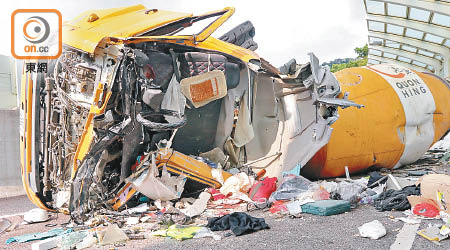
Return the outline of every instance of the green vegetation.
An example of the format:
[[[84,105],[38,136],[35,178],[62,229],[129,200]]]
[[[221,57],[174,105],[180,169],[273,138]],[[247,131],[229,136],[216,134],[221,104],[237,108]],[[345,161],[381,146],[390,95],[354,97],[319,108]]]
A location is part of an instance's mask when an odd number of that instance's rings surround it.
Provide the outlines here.
[[[331,70],[332,73],[336,72],[345,68],[357,67],[361,66],[365,66],[367,63],[367,58],[362,58],[364,59],[358,59],[351,61],[347,63],[339,64],[333,64]]]
[[[332,64],[331,67],[331,72],[336,72],[345,68],[356,67],[365,66],[367,63],[368,49],[368,45],[366,44],[362,47],[358,47],[354,49],[355,53],[358,55],[356,59],[353,59],[347,62],[339,64]]]
[[[359,56],[356,58],[367,58],[368,54],[368,45],[366,44],[362,47],[357,47],[354,49],[355,53]]]

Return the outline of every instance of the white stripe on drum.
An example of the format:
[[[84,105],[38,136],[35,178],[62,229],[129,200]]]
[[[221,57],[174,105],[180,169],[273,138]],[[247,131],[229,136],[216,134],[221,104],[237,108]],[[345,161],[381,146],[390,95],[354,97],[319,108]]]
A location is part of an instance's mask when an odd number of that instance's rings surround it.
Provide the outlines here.
[[[414,162],[420,158],[429,148],[433,142],[434,136],[433,114],[436,108],[434,99],[426,83],[414,72],[404,67],[393,64],[380,64],[366,67],[383,77],[391,86],[399,97],[405,113],[406,123],[404,129],[404,135],[399,137],[404,139],[403,143],[405,147],[401,157],[394,167],[395,168]]]

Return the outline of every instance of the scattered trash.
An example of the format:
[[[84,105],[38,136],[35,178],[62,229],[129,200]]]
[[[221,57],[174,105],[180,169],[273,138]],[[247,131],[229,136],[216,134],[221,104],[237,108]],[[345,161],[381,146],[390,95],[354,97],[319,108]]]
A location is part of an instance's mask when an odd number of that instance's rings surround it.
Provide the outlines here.
[[[382,184],[387,181],[388,176],[384,176],[377,172],[374,171],[369,173],[369,179],[367,185],[368,187],[372,187],[378,185],[378,184]]]
[[[443,222],[447,224],[450,224],[450,215],[443,211],[440,211],[440,216]]]
[[[249,192],[249,198],[257,202],[264,202],[268,200],[270,196],[277,189],[276,182],[277,184],[277,180],[276,176],[271,178],[267,177],[261,180],[257,181],[256,182],[252,187]]]
[[[421,189],[421,194],[420,192],[422,198],[432,199],[437,204],[439,209],[448,213],[450,213],[450,175],[440,174],[429,174],[422,177],[420,181]]]
[[[70,250],[74,248],[77,244],[81,242],[87,237],[88,233],[84,231],[75,231],[70,233],[69,233],[62,236],[60,245],[60,249],[63,250]]]
[[[156,236],[161,236],[168,237],[179,240],[191,239],[195,236],[197,232],[201,231],[204,227],[193,226],[173,225],[171,225],[168,229],[155,231],[156,232],[151,233],[151,235]]]
[[[128,218],[125,224],[128,225],[135,225],[139,223],[140,221],[141,220],[137,217],[128,217]]]
[[[377,210],[382,211],[389,211],[393,210],[402,211],[412,208],[408,200],[408,196],[415,195],[420,195],[420,187],[412,186],[407,186],[399,191],[390,189],[380,194],[378,198],[374,200],[374,205]]]
[[[350,202],[343,200],[319,200],[321,201],[317,201],[305,204],[301,206],[301,210],[305,213],[313,214],[317,215],[326,216],[338,214],[346,212],[350,210]]]
[[[209,188],[207,189],[210,194],[211,194],[212,198],[214,201],[221,200],[226,198],[226,196],[221,193],[220,192],[220,191],[213,188]]]
[[[432,205],[428,203],[419,203],[413,207],[413,213],[417,215],[426,217],[430,218],[434,218],[439,216],[439,209],[433,205]]]
[[[448,238],[448,235],[441,235],[440,232],[440,227],[438,226],[430,226],[432,227],[428,227],[425,229],[421,230],[416,234],[418,234],[428,240],[434,242],[438,242],[444,239]]]
[[[272,193],[272,194],[269,199],[269,202],[272,202],[276,200],[288,200],[294,198],[307,191],[308,191],[309,188],[312,182],[302,176],[292,175],[286,175],[288,176],[284,176],[282,182],[276,191]]]
[[[119,242],[123,242],[129,240],[129,239],[125,233],[115,224],[110,224],[103,232],[99,232],[99,244],[103,246],[106,245],[114,244]]]
[[[21,243],[26,242],[38,240],[41,240],[57,236],[67,234],[72,232],[72,229],[55,228],[46,232],[40,233],[34,233],[17,236],[7,239],[6,244],[9,244],[13,242],[17,242]]]
[[[80,242],[76,244],[76,249],[82,249],[89,248],[95,245],[98,241],[96,237],[95,237],[93,233],[88,233],[86,237]]]
[[[403,187],[400,184],[398,179],[397,181],[397,177],[396,179],[392,174],[388,174],[387,187],[389,189],[402,190]]]
[[[210,194],[206,192],[202,192],[199,197],[192,205],[188,206],[185,210],[181,210],[184,214],[190,217],[193,217],[199,215],[207,208],[207,204],[210,198],[211,198],[211,194]]]
[[[361,237],[363,237],[373,239],[378,239],[386,235],[386,230],[384,226],[377,220],[375,220],[364,224],[360,227],[358,227],[359,233]]]
[[[193,238],[201,238],[210,237],[214,239],[215,240],[221,240],[221,236],[213,232],[209,229],[205,227],[202,227],[201,229],[196,232]]]
[[[58,247],[61,243],[61,236],[57,236],[55,237],[47,238],[31,244],[31,249],[34,250],[47,250],[52,249]]]
[[[349,101],[347,92],[343,94],[336,76],[311,53],[309,62],[298,64],[293,59],[278,69],[255,54],[254,27],[247,21],[218,39],[209,35],[235,12],[232,7],[198,16],[146,9],[142,4],[130,7],[95,11],[89,17],[73,19],[62,31],[70,34],[58,60],[50,60],[52,70],[22,83],[28,105],[23,114],[25,118],[39,114],[35,122],[27,123],[27,140],[20,141],[26,165],[21,167],[27,192],[33,190],[32,202],[38,206],[70,214],[72,220],[62,228],[8,238],[7,243],[41,240],[32,244],[32,249],[46,250],[58,246],[62,249],[84,249],[99,245],[123,246],[128,240],[143,240],[156,235],[179,240],[209,237],[215,240],[222,239],[215,231],[229,230],[238,236],[269,228],[264,218],[255,218],[245,212],[256,210],[278,218],[282,216],[299,217],[304,213],[325,216],[341,214],[361,204],[373,204],[378,211],[407,210],[407,216],[391,220],[405,221],[404,228],[415,234],[422,220],[439,217],[446,225],[429,227],[418,234],[437,242],[450,234],[450,176],[443,174],[450,158],[449,136],[420,160],[434,165],[413,166],[406,169],[381,169],[359,178],[354,176],[368,164],[382,167],[388,154],[371,152],[364,155],[364,164],[335,162],[340,165],[336,170],[323,165],[332,130],[331,125],[338,120],[338,107],[364,107]],[[358,228],[361,237],[377,239],[386,235],[386,229],[377,219]],[[196,35],[179,37],[172,35],[206,18],[216,19]],[[33,208],[23,216],[26,223],[50,221],[49,211]],[[0,219],[0,234],[15,228],[18,222]],[[102,19],[94,24],[98,36],[79,36],[75,34],[90,34],[88,22],[98,20],[97,13]],[[358,85],[362,76],[350,74],[348,86]],[[314,177],[342,177],[331,180],[311,181],[299,174]],[[398,135],[405,138],[405,132],[400,127]],[[34,132],[43,134],[34,139]]]
[[[39,208],[35,208],[30,210],[24,214],[24,221],[27,223],[31,223],[44,222],[49,220],[50,219],[47,211],[44,210]]]
[[[444,224],[446,225],[442,225],[442,226],[439,233],[443,236],[448,236],[450,233],[450,224]]]
[[[10,221],[8,220],[9,219],[4,218],[0,219],[0,235],[4,232],[8,230],[11,226],[12,225]]]
[[[421,223],[421,219],[416,218],[412,217],[401,217],[393,219],[397,221],[399,220],[404,222],[408,224],[419,224]]]
[[[207,227],[214,231],[219,231],[230,230],[237,236],[238,236],[256,231],[264,229],[268,229],[270,228],[265,222],[264,218],[256,218],[249,215],[245,213],[239,212],[234,212],[233,214],[227,215],[221,217],[209,218]]]
[[[330,195],[330,193],[322,186],[320,186],[313,194],[313,199],[316,201],[325,200],[329,199]]]
[[[302,213],[302,202],[297,200],[286,203],[285,205],[290,215],[296,216]]]
[[[183,190],[186,179],[181,175],[177,177],[170,176],[170,175],[164,167],[160,178],[157,177],[157,169],[154,156],[152,153],[150,167],[143,170],[134,174],[127,179],[132,184],[135,189],[145,195],[149,198],[155,200],[161,200],[166,201],[175,199],[179,198]],[[145,163],[146,159],[143,160]]]
[[[149,209],[149,207],[147,203],[142,203],[135,207],[124,210],[124,212],[126,212],[130,214],[138,213],[142,213],[148,211]]]
[[[340,198],[340,199],[348,201],[353,204],[357,204],[360,199],[360,194],[367,188],[367,184],[368,180],[365,178],[361,178],[361,179],[349,181],[347,180],[342,181],[338,183],[334,182],[321,182],[320,185],[324,187],[329,193],[338,194]]]
[[[220,192],[225,195],[227,195],[233,193],[237,193],[242,192],[247,193],[253,185],[254,183],[254,178],[250,177],[246,174],[242,172],[240,173],[232,176],[227,179],[224,184],[220,189]]]
[[[286,201],[276,201],[272,203],[272,205],[269,210],[272,213],[287,213],[288,211],[288,209],[286,205]]]

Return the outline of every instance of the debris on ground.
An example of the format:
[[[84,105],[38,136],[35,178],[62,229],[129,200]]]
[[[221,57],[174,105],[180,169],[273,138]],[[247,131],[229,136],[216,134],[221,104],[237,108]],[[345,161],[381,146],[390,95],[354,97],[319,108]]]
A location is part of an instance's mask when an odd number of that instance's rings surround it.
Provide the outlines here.
[[[72,229],[56,228],[57,229],[52,229],[46,232],[38,233],[34,233],[17,236],[9,238],[6,242],[6,244],[9,244],[14,242],[18,242],[20,243],[32,241],[41,240],[70,233],[72,232]]]
[[[63,249],[84,249],[99,245],[123,245],[130,241],[143,240],[153,237],[166,237],[178,240],[183,240],[208,237],[214,240],[220,240],[224,237],[214,231],[229,231],[225,236],[233,235],[237,236],[271,228],[263,218],[252,217],[248,212],[258,210],[276,217],[300,218],[304,214],[323,216],[338,216],[342,213],[349,212],[361,205],[372,205],[379,211],[403,211],[404,217],[391,218],[393,222],[403,221],[405,229],[400,231],[399,236],[411,238],[410,233],[418,234],[436,244],[447,238],[450,232],[450,218],[447,200],[449,189],[448,175],[441,174],[432,167],[428,167],[427,174],[421,176],[388,170],[373,171],[366,175],[324,180],[311,181],[300,175],[287,173],[281,178],[260,176],[251,170],[239,170],[233,174],[220,174],[224,181],[215,181],[206,186],[204,181],[185,175],[173,175],[173,169],[158,165],[158,159],[164,158],[165,151],[173,154],[177,152],[164,149],[142,156],[132,176],[125,180],[131,187],[114,201],[121,205],[111,208],[105,207],[91,212],[91,217],[79,224],[73,223],[45,232],[11,237],[6,243],[36,241],[33,245],[34,249],[46,249],[57,246]],[[379,239],[387,233],[382,223],[376,220],[362,225],[358,229],[360,236],[372,239]],[[32,223],[43,223],[51,218],[47,211],[35,208],[24,215]],[[209,162],[208,158],[189,158],[179,154],[179,166],[188,159],[191,165],[194,161]],[[422,221],[437,220],[441,222],[422,229],[417,229]],[[3,232],[12,225],[3,218],[1,222]],[[153,192],[155,185],[166,188],[164,192]],[[407,178],[410,185],[402,186],[402,180]],[[398,239],[397,245],[401,247],[407,244]],[[434,164],[441,164],[437,158]],[[394,180],[393,184],[389,184],[389,180]],[[407,167],[398,170],[405,171]],[[122,190],[127,190],[126,184]],[[174,158],[170,161],[178,161]]]
[[[247,235],[271,229],[263,216],[284,217],[294,219],[309,216],[340,216],[362,206],[373,206],[380,212],[403,211],[405,217],[385,219],[394,222],[404,221],[405,231],[415,233],[423,221],[440,221],[416,232],[433,243],[443,240],[450,234],[450,154],[449,139],[432,148],[419,160],[401,168],[381,169],[374,154],[369,155],[368,161],[375,166],[356,166],[345,164],[324,175],[337,178],[323,180],[322,169],[307,166],[329,143],[334,123],[339,119],[338,108],[365,107],[348,100],[349,92],[343,92],[335,75],[313,53],[309,53],[309,62],[299,64],[293,59],[278,69],[255,53],[254,28],[250,22],[243,23],[219,39],[210,36],[235,10],[230,8],[198,16],[173,13],[173,20],[167,20],[165,12],[137,5],[127,8],[104,10],[85,18],[81,16],[63,29],[76,46],[65,46],[57,60],[49,60],[52,70],[37,76],[31,73],[22,90],[30,99],[24,116],[27,121],[26,140],[22,140],[24,184],[33,202],[40,207],[24,214],[23,221],[27,223],[46,223],[54,218],[51,213],[70,214],[70,221],[44,232],[11,236],[5,243],[16,244],[33,241],[32,249],[83,249],[100,246],[122,247],[132,241],[163,237],[181,241],[206,237],[219,241],[223,237]],[[95,42],[89,35],[81,39],[76,33],[84,33],[86,19],[96,27],[127,14],[125,22],[130,33],[106,29],[102,34],[112,34]],[[381,221],[375,220],[358,226],[359,236],[378,240],[388,233]],[[171,36],[197,22],[214,17],[214,21],[196,36]],[[151,28],[142,23],[134,24],[127,22],[140,19],[144,12],[146,18],[161,17]],[[7,219],[0,219],[0,234],[15,228]],[[404,127],[400,127],[398,134],[405,134]],[[58,226],[49,222],[46,227]],[[260,213],[254,218],[252,211]]]
[[[320,200],[314,202],[305,204],[301,206],[301,210],[305,213],[324,216],[334,215],[346,212],[350,210],[350,202],[343,200]]]
[[[0,234],[1,234],[6,231],[12,226],[11,221],[7,220],[9,219],[3,218],[1,219],[0,220]]]
[[[361,237],[363,237],[373,239],[378,239],[386,235],[386,230],[382,223],[377,220],[374,220],[374,221],[363,224],[361,227],[358,227],[359,233]]]
[[[220,217],[209,218],[208,221],[207,227],[214,231],[219,231],[230,230],[234,235],[238,236],[260,230],[265,229],[270,229],[269,225],[266,224],[264,218],[256,218],[249,215],[245,213],[239,212],[234,212],[234,213]]]
[[[28,223],[32,223],[43,222],[47,221],[50,219],[49,215],[47,211],[40,208],[34,208],[36,209],[32,209],[24,214],[24,222]]]

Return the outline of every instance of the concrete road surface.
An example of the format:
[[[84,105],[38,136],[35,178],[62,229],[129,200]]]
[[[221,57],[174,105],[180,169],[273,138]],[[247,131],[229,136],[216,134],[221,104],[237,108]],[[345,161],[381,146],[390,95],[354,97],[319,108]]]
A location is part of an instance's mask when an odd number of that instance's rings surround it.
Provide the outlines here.
[[[95,249],[159,249],[216,249],[220,250],[231,249],[314,249],[389,249],[396,239],[399,231],[405,223],[393,221],[390,216],[398,217],[405,216],[400,212],[378,212],[371,206],[361,206],[347,213],[333,216],[317,216],[304,214],[302,218],[277,218],[266,212],[252,212],[251,215],[265,218],[271,229],[257,232],[238,237],[234,236],[224,237],[219,242],[209,238],[180,241],[163,238],[152,238],[143,240],[129,241],[125,246],[114,246],[96,247]],[[49,223],[59,224],[67,222],[69,217],[60,214],[49,222],[29,225],[21,225],[14,231],[0,235],[0,249],[30,249],[30,243],[13,243],[6,246],[5,241],[10,237],[27,233],[38,232],[49,230],[45,225]],[[34,207],[24,195],[16,197],[0,199],[0,215],[22,213]],[[375,219],[379,220],[387,228],[387,235],[377,240],[362,238],[358,235],[358,227]],[[412,249],[450,249],[450,239],[442,241],[441,248],[416,234]],[[429,223],[442,223],[438,220],[424,220],[418,229],[426,228]],[[20,220],[18,216],[8,218],[13,221]],[[220,236],[225,236],[226,232],[218,232]]]

